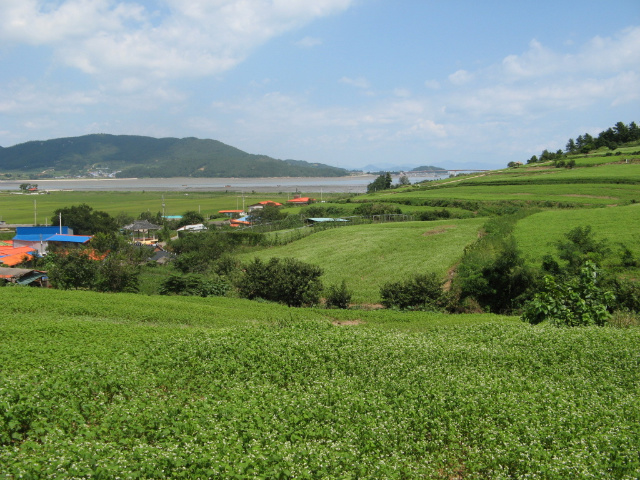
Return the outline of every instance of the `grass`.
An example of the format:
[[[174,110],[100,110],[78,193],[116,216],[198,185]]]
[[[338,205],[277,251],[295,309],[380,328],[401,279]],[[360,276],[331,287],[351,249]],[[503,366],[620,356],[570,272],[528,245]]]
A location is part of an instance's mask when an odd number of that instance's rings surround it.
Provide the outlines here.
[[[520,249],[531,262],[538,265],[545,254],[553,254],[556,250],[553,244],[559,240],[564,240],[564,234],[575,227],[591,225],[597,238],[602,239],[607,239],[612,247],[617,248],[618,243],[623,243],[635,253],[640,255],[640,203],[623,207],[575,210],[557,210],[540,212],[526,217],[517,223],[514,233]]]
[[[417,313],[308,310],[230,299],[157,298],[149,304],[148,297],[1,287],[0,340],[0,470],[5,478],[499,478],[636,478],[640,473],[640,428],[637,357],[640,329],[600,328],[560,329],[544,325],[533,327],[511,318],[486,315],[450,316]]]
[[[240,260],[248,261],[255,257],[266,259],[272,257],[293,257],[305,262],[318,265],[324,269],[323,281],[326,285],[339,283],[345,278],[348,288],[354,293],[353,302],[360,303],[379,303],[379,289],[385,282],[400,280],[413,273],[433,271],[445,277],[447,271],[460,257],[465,246],[475,241],[483,219],[464,219],[427,222],[409,222],[350,226],[326,230],[284,246],[265,249],[241,255]]]
[[[55,209],[86,203],[96,210],[104,211],[114,216],[122,213],[136,217],[143,212],[149,211],[154,214],[163,211],[162,203],[164,198],[166,215],[179,215],[187,211],[199,211],[206,216],[212,215],[217,216],[219,210],[242,208],[242,198],[235,193],[213,192],[192,192],[187,194],[178,192],[155,192],[53,192],[47,195],[25,195],[0,192],[0,214],[6,223],[25,223],[32,224],[34,220],[34,202],[36,202],[37,218],[39,224],[52,223],[52,216]],[[245,207],[263,200],[286,202],[287,195],[260,193],[245,193]]]

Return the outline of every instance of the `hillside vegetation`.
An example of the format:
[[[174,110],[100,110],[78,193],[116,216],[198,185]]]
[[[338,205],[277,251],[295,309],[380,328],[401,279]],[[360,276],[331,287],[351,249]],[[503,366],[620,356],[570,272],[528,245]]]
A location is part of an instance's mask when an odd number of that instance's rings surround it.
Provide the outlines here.
[[[116,173],[117,177],[218,177],[339,176],[347,174],[346,170],[326,165],[293,160],[279,160],[263,155],[250,154],[215,140],[203,140],[195,138],[161,138],[121,135],[93,134],[83,136],[28,142],[10,147],[0,149],[0,172],[15,174],[29,173],[31,178],[50,178],[64,174],[77,175]]]

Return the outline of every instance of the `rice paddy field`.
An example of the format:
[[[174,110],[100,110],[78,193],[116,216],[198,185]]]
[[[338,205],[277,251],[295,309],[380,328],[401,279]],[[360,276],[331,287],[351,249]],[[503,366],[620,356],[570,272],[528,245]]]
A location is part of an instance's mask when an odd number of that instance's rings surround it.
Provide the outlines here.
[[[0,325],[0,475],[4,478],[370,478],[382,479],[637,478],[640,473],[640,364],[639,329],[531,327],[514,318],[485,315],[432,315],[427,313],[347,312],[293,309],[270,304],[226,299],[149,298],[144,296],[0,288]]]

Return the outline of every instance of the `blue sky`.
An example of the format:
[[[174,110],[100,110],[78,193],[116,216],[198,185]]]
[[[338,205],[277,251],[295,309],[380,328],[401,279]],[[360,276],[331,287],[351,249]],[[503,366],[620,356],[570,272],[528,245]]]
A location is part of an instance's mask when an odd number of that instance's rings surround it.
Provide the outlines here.
[[[6,147],[27,141],[99,133],[211,138],[253,153],[325,163],[342,167],[439,165],[448,168],[502,168],[510,161],[523,161],[545,149],[563,149],[567,140],[589,131],[593,135],[619,122],[640,122],[640,2],[636,0],[530,1],[326,0],[0,0],[0,145]]]

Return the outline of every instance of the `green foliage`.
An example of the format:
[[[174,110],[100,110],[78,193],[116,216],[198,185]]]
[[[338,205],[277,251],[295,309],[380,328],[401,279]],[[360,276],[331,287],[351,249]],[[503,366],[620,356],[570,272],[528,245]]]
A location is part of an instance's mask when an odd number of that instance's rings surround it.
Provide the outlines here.
[[[119,228],[116,220],[107,213],[102,211],[96,211],[91,207],[85,203],[79,205],[56,209],[53,214],[52,218],[61,221],[63,226],[67,226],[73,229],[73,233],[77,235],[91,235],[99,233],[110,233],[117,232]]]
[[[524,307],[523,320],[535,325],[546,320],[557,326],[576,326],[605,325],[610,317],[609,308],[613,305],[615,298],[613,292],[603,289],[599,284],[598,279],[599,271],[593,262],[587,260],[576,276],[557,278],[550,275],[545,275],[542,290]]]
[[[345,309],[349,308],[352,299],[352,295],[348,288],[345,280],[343,280],[341,284],[331,285],[327,289],[325,301],[327,308],[334,308]]]
[[[204,223],[205,219],[203,215],[195,210],[190,210],[183,213],[180,220],[178,221],[177,228],[180,228],[187,225],[191,225],[200,224]]]
[[[379,215],[383,215],[402,214],[402,210],[396,205],[388,203],[368,203],[363,203],[357,206],[352,212],[356,215],[368,216]]]
[[[314,265],[308,264],[292,258],[281,259],[273,257],[265,263],[257,257],[245,267],[245,273],[238,283],[239,292],[243,297],[251,299],[260,298],[296,307],[314,305],[318,303],[323,286],[319,277],[322,275],[322,269]]]
[[[367,193],[373,193],[384,190],[390,189],[392,184],[392,179],[390,173],[386,172],[385,174],[382,174],[375,179],[372,183],[368,184],[367,189]]]
[[[442,219],[450,218],[451,214],[449,210],[443,208],[440,210],[433,210],[421,212],[418,216],[418,219],[422,221],[432,221]]]
[[[591,226],[587,226],[581,227],[579,226],[572,229],[564,235],[567,240],[560,240],[555,243],[558,253],[559,259],[566,261],[566,271],[570,274],[574,274],[580,270],[587,260],[599,265],[610,250],[608,243],[605,239],[597,240]]]
[[[96,273],[98,268],[98,262],[92,258],[87,251],[78,249],[73,249],[68,252],[53,253],[53,252],[48,253],[45,259],[46,263],[46,267],[51,284],[56,288],[64,290],[73,289],[90,289],[94,285]]]
[[[282,220],[288,215],[282,211],[281,207],[273,205],[265,205],[264,207],[253,212],[251,212],[250,216],[253,223],[260,224],[277,222]]]
[[[193,273],[185,275],[172,275],[165,280],[161,285],[159,292],[162,295],[171,295],[194,296],[206,297],[211,296],[224,296],[231,288],[229,282],[222,278],[217,276],[207,276]]]
[[[505,313],[517,310],[530,294],[531,289],[535,284],[535,276],[532,270],[527,267],[515,240],[511,233],[516,221],[522,218],[523,214],[492,218],[485,225],[485,235],[466,249],[453,280],[452,290],[457,298],[458,309],[463,308],[465,304],[479,305],[483,309],[498,313]]]
[[[123,252],[113,252],[99,262],[96,273],[96,277],[92,288],[97,291],[102,292],[126,292],[133,293],[138,292],[139,286],[140,266]]]
[[[624,279],[615,279],[612,286],[615,296],[615,308],[617,309],[640,313],[640,282],[634,280]]]
[[[386,308],[395,308],[404,310],[411,309],[431,310],[435,311],[444,309],[447,302],[447,297],[442,288],[443,282],[436,273],[431,272],[426,274],[417,274],[412,277],[402,281],[392,282],[388,282],[383,285],[380,290],[381,302]]]

